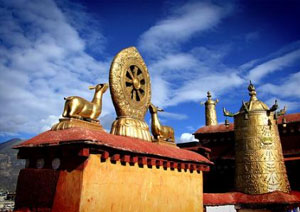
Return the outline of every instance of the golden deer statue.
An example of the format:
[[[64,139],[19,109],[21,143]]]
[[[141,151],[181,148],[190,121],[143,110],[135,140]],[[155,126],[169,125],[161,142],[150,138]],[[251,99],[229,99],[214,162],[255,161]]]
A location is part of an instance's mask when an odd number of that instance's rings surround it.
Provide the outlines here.
[[[156,140],[162,140],[166,141],[175,142],[174,137],[174,129],[168,126],[162,126],[158,118],[157,112],[159,111],[159,112],[163,111],[163,110],[157,107],[156,107],[152,104],[149,105],[149,109],[151,116],[151,130],[153,135]]]
[[[62,116],[64,117],[71,118],[84,119],[93,121],[97,121],[97,119],[101,113],[102,111],[102,99],[103,93],[105,93],[108,88],[108,84],[106,83],[104,84],[99,84],[95,86],[89,86],[89,90],[95,89],[95,93],[92,101],[90,102],[80,97],[76,96],[71,96],[64,99],[66,100],[64,110]]]

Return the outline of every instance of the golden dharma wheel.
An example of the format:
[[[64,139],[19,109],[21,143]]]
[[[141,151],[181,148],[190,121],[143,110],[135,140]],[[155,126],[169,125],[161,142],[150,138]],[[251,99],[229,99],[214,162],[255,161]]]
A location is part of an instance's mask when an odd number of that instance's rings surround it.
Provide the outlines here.
[[[144,120],[144,118],[149,107],[151,99],[151,87],[149,74],[146,66],[141,56],[135,47],[130,47],[125,49],[124,49],[116,55],[111,65],[109,78],[110,90],[114,106],[118,117],[112,124],[111,134],[134,137],[142,139],[147,141],[151,141],[151,137],[148,125]]]
[[[141,120],[144,120],[145,115],[148,109],[151,99],[151,86],[149,74],[146,66],[141,56],[135,47],[130,47],[125,49],[124,49],[116,55],[111,65],[109,78],[110,88],[112,98],[118,117],[129,117]]]

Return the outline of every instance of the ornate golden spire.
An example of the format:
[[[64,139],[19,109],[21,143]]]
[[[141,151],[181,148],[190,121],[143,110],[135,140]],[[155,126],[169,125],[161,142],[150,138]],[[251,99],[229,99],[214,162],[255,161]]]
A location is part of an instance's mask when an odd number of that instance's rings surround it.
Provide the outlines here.
[[[205,104],[205,112],[206,122],[206,126],[216,125],[218,124],[217,119],[216,111],[215,106],[219,101],[217,98],[214,102],[211,97],[212,97],[210,92],[208,90],[207,94],[207,98],[208,98],[206,102],[205,103],[201,102],[202,105]]]

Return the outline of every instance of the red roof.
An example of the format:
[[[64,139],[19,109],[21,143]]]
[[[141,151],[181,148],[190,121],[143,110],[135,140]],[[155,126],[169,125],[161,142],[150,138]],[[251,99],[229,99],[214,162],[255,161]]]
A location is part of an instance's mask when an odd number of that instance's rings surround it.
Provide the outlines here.
[[[268,194],[251,195],[238,192],[222,193],[204,193],[204,197],[203,201],[205,206],[209,205],[213,206],[222,205],[226,205],[247,204],[271,204],[269,203],[276,204],[296,204],[294,203],[300,204],[300,192],[296,191],[293,191],[289,193],[285,193],[276,191],[277,192],[266,193]]]
[[[230,123],[229,126],[225,126],[225,124],[221,124],[212,126],[205,126],[198,129],[194,134],[204,134],[215,133],[219,133],[230,132],[234,130],[234,123]],[[281,116],[278,117],[278,124],[282,124],[282,119],[285,118],[288,124],[289,123],[296,122],[300,122],[300,113],[295,113],[293,114],[288,114]]]
[[[194,134],[199,134],[214,133],[218,133],[229,132],[234,130],[234,125],[235,124],[231,123],[227,126],[226,126],[223,124],[216,125],[210,126],[205,126],[197,130]]]
[[[103,131],[98,131],[82,128],[71,128],[71,129],[52,131],[47,131],[36,136],[14,147],[16,148],[35,147],[48,146],[52,146],[64,144],[77,143],[82,143],[91,144],[110,147],[115,149],[120,150],[143,154],[147,154],[165,157],[178,160],[185,161],[190,161],[203,163],[210,164],[214,164],[203,156],[194,152],[170,146],[161,145],[138,139],[130,137],[120,136],[110,134]]]
[[[288,114],[281,116],[278,117],[278,124],[282,124],[282,119],[285,118],[288,124],[289,123],[296,122],[300,122],[300,113],[295,113],[293,114]]]

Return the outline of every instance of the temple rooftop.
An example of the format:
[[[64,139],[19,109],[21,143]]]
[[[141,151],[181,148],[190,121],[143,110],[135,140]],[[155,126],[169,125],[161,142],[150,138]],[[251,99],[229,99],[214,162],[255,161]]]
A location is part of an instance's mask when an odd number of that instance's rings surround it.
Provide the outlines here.
[[[230,124],[226,126],[225,124],[220,124],[212,126],[204,126],[200,128],[195,132],[194,131],[194,135],[197,134],[208,134],[229,132],[233,132],[234,130],[234,123],[230,123]],[[285,118],[286,124],[296,122],[300,122],[300,113],[294,113],[292,114],[288,114],[281,116],[279,116],[277,122],[279,125],[283,124],[283,118]]]
[[[174,146],[161,145],[135,138],[123,136],[113,135],[101,130],[95,130],[83,128],[71,128],[66,130],[48,131],[44,132],[14,147],[14,148],[26,151],[25,150],[35,149],[39,147],[55,147],[78,146],[80,145],[97,147],[98,150],[102,150],[111,156],[113,155],[119,155],[117,160],[122,160],[121,155],[128,155],[129,158],[133,156],[140,156],[143,160],[152,159],[161,162],[167,161],[172,164],[175,163],[175,168],[181,165],[188,166],[189,169],[209,171],[209,165],[214,164],[203,156],[194,152],[178,148]],[[21,153],[20,158],[26,158]],[[122,154],[115,154],[116,151]],[[133,160],[128,159],[128,162]],[[197,165],[202,165],[198,167]]]

